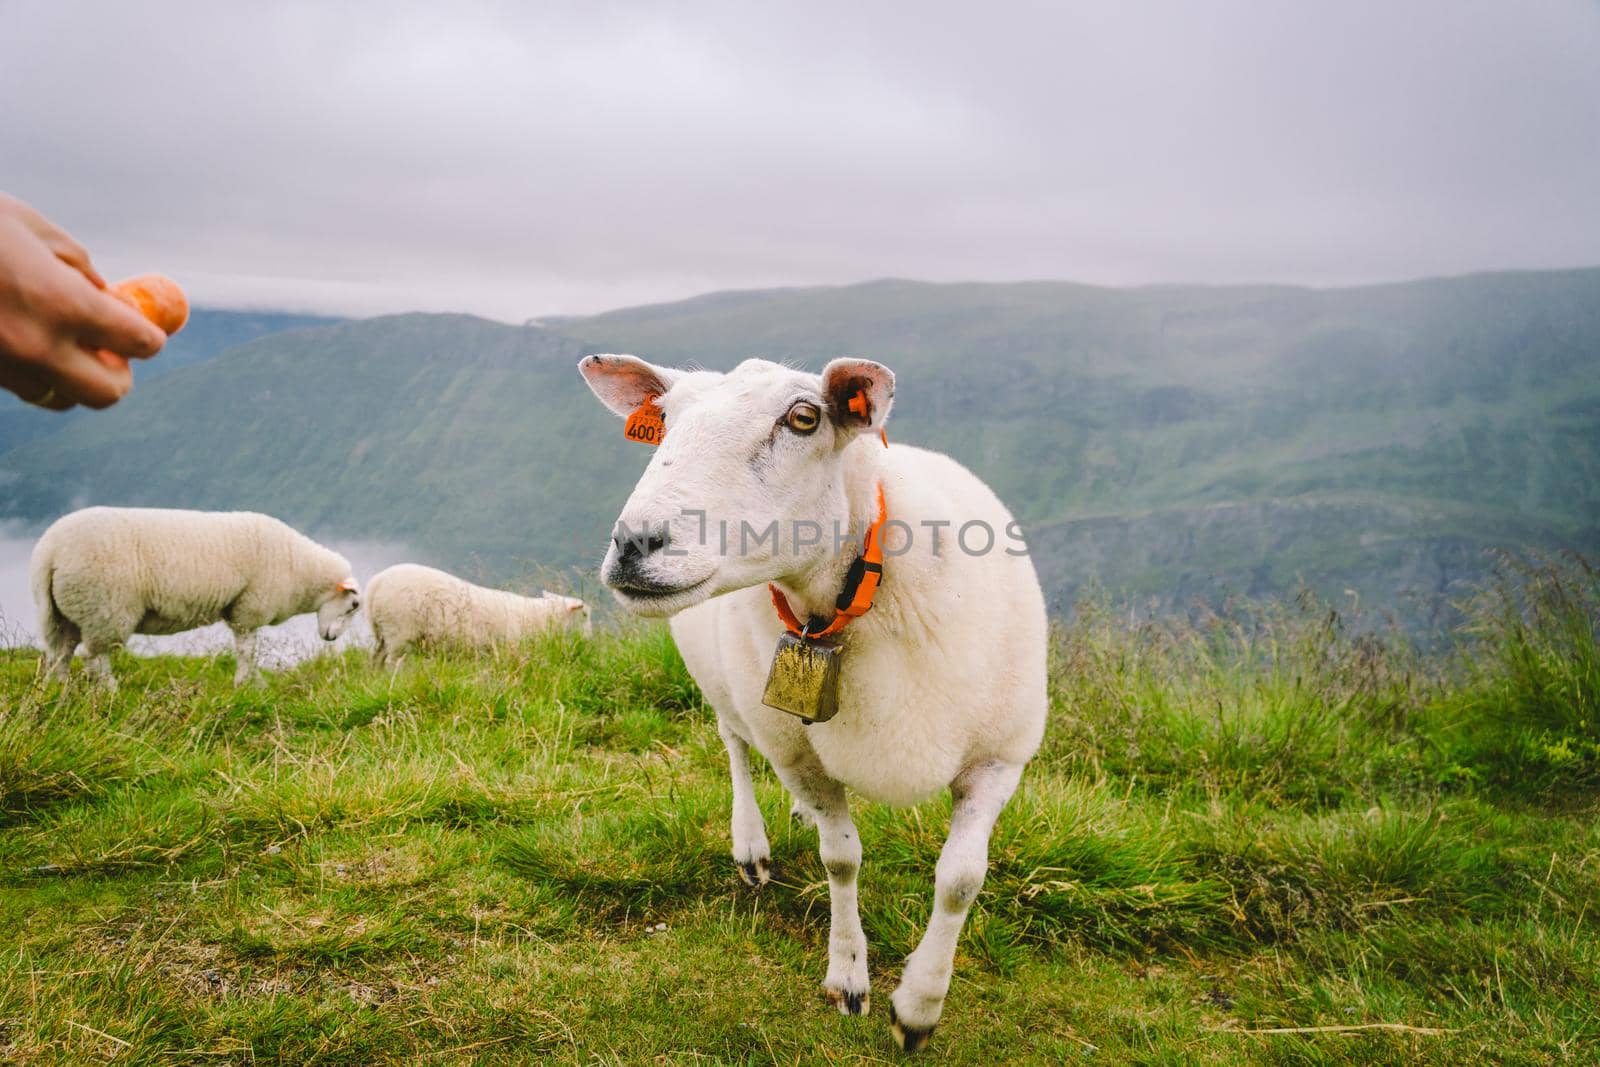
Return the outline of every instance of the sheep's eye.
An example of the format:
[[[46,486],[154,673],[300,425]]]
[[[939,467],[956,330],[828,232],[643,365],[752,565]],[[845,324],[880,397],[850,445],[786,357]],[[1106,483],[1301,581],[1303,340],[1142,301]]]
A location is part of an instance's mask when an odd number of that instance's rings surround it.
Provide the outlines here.
[[[791,431],[801,435],[809,434],[815,431],[820,423],[820,410],[814,405],[802,402],[795,405],[790,409],[786,417],[786,424]]]

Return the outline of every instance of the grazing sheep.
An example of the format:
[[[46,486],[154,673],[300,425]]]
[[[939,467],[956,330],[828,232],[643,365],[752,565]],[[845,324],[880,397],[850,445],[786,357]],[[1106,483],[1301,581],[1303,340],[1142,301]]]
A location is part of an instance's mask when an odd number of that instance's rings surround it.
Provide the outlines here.
[[[85,645],[87,671],[98,681],[115,690],[109,655],[132,634],[174,634],[222,620],[234,633],[237,655],[236,686],[256,676],[256,630],[314,611],[322,638],[336,640],[361,602],[348,561],[270,516],[247,512],[228,513],[162,509],[91,507],[64,516],[47,529],[31,553],[31,583],[45,643],[47,673],[66,680],[73,652],[80,641]]]
[[[936,868],[932,919],[891,998],[890,1023],[903,1049],[921,1048],[943,1011],[960,930],[985,877],[991,830],[1040,742],[1046,718],[1047,613],[1037,578],[1009,511],[977,477],[946,456],[879,440],[894,394],[894,374],[880,363],[836,359],[818,376],[757,359],[726,374],[661,368],[630,356],[598,355],[578,364],[593,391],[613,412],[664,428],[644,438],[661,442],[621,514],[601,574],[623,605],[641,615],[668,616],[683,659],[716,713],[732,769],[732,853],[745,880],[758,885],[768,880],[769,848],[747,761],[750,744],[767,757],[803,814],[814,819],[830,887],[831,927],[825,991],[843,1013],[869,1011],[867,945],[858,914],[856,881],[863,851],[847,805],[846,786],[872,800],[906,806],[948,787],[953,797],[951,828]],[[789,628],[776,610],[781,600],[813,633],[824,624],[843,625],[830,640],[840,649],[836,716],[814,723],[762,703],[776,644]],[[869,610],[856,617],[846,584],[867,529],[877,522],[883,559],[881,581]]]
[[[419,644],[450,644],[472,647],[511,643],[554,628],[583,626],[590,633],[589,608],[582,600],[546,592],[538,599],[479,586],[439,570],[415,564],[397,564],[379,573],[369,582],[367,611],[375,635],[377,656],[386,665],[396,664],[407,649]]]

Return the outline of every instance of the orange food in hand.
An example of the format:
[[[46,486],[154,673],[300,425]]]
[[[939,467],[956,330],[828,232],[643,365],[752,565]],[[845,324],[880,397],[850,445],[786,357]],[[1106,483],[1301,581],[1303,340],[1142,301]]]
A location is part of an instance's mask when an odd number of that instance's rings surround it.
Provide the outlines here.
[[[183,328],[189,316],[189,307],[187,299],[181,288],[171,279],[159,274],[143,274],[109,285],[109,292],[130,305],[170,336]]]

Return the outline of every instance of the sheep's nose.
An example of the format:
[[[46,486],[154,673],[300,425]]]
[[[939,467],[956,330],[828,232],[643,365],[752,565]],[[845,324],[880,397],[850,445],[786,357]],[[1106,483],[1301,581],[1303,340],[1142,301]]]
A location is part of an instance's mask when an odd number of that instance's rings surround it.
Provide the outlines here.
[[[612,538],[617,550],[619,564],[626,565],[637,563],[665,549],[670,539],[668,531],[663,525],[657,532],[618,530]]]

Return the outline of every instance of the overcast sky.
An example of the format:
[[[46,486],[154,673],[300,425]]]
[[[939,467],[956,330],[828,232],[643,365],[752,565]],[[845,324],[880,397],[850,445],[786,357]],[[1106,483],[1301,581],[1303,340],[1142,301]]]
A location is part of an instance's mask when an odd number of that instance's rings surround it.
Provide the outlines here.
[[[157,269],[181,278],[200,303],[366,313],[409,309],[468,310],[507,320],[662,300],[719,288],[846,282],[890,275],[940,280],[1058,278],[1116,285],[1174,281],[1345,284],[1486,269],[1600,264],[1600,2],[1592,0],[1174,3],[694,3],[172,4],[0,0],[0,188],[31,201],[85,241],[110,275]]]

